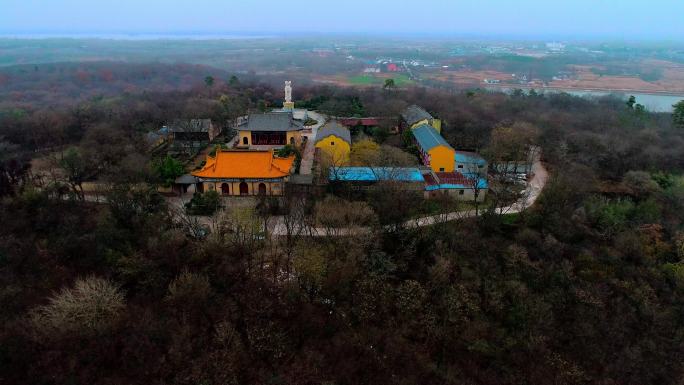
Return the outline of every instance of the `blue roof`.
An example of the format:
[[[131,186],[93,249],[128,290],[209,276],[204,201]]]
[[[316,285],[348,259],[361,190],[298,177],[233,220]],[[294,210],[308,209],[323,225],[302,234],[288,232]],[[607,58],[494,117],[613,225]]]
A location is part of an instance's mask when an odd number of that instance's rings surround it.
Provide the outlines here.
[[[412,132],[419,145],[424,151],[428,151],[438,146],[445,146],[453,150],[452,148],[446,141],[431,125],[423,124],[413,129]]]
[[[424,179],[419,169],[415,168],[406,168],[384,167],[373,168],[369,167],[341,167],[336,170],[331,167],[329,174],[329,180],[333,181],[360,182],[375,182],[381,180],[391,180],[407,182],[424,182]]]
[[[456,151],[455,156],[455,161],[458,163],[472,163],[480,165],[486,164],[486,160],[478,154],[473,152],[461,151]]]
[[[466,186],[462,184],[441,184],[435,185],[426,186],[425,191],[432,191],[446,189],[470,189],[472,186]],[[488,183],[486,178],[478,178],[478,189],[488,189]]]

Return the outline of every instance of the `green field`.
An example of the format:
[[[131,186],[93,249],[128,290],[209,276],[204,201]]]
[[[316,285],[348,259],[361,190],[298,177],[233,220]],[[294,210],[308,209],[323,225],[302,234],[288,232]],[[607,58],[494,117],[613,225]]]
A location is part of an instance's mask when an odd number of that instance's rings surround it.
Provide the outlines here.
[[[363,86],[372,85],[383,85],[386,79],[392,78],[395,82],[395,85],[398,87],[414,84],[414,83],[407,75],[403,74],[397,74],[393,76],[389,77],[382,76],[377,76],[370,74],[364,74],[347,78],[350,84],[355,85],[359,85]]]

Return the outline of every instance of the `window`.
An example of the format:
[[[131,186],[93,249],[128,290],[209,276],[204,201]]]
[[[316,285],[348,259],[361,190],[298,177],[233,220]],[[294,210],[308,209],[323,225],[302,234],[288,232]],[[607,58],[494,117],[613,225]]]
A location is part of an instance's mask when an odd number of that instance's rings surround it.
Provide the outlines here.
[[[459,190],[459,195],[464,195],[464,190]]]
[[[246,137],[243,137],[243,143],[244,145],[248,145],[248,137],[244,136]]]
[[[332,140],[330,143],[331,146],[334,146],[335,144],[334,140],[333,142]]]
[[[440,170],[439,168],[440,172],[444,172],[445,170],[445,168],[440,168]]]
[[[459,170],[460,169],[463,169],[464,166],[462,165],[458,165]]]

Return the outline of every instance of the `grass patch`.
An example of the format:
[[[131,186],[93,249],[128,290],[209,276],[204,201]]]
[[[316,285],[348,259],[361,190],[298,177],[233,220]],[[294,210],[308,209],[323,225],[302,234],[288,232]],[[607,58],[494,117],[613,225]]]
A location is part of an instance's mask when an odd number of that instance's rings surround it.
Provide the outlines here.
[[[389,76],[388,75],[378,76],[371,74],[363,74],[347,78],[348,82],[353,85],[369,86],[370,85],[378,85],[383,86],[386,79],[394,79],[395,85],[398,87],[414,84],[414,83],[407,75],[403,74],[396,74]]]
[[[353,84],[354,85],[368,85],[384,83],[384,80],[375,77],[371,75],[357,75],[359,76],[355,76],[348,78],[349,83]]]
[[[504,214],[502,217],[502,223],[505,225],[513,225],[517,224],[520,218],[520,214],[516,213],[511,213],[513,214]]]

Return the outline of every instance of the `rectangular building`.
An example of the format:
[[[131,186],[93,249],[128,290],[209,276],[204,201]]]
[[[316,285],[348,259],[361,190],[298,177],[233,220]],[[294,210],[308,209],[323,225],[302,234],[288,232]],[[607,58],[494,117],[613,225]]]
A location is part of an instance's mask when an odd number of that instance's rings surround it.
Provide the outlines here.
[[[453,172],[454,170],[456,152],[436,130],[431,126],[427,124],[423,124],[411,130],[413,135],[421,157],[423,164],[430,167],[435,172]]]
[[[298,146],[301,144],[301,132],[303,128],[303,123],[294,119],[292,111],[279,111],[266,113],[250,114],[246,120],[237,128],[239,141],[238,146],[244,148],[249,148],[253,146],[268,146],[281,147],[288,144]]]
[[[208,156],[205,165],[198,171],[192,173],[193,176],[198,178],[198,191],[216,191],[225,196],[273,195],[275,196],[284,195],[285,185],[293,171],[295,156],[293,155],[285,158],[277,157],[272,150],[264,151],[240,150],[223,151],[219,148],[214,156]]]

